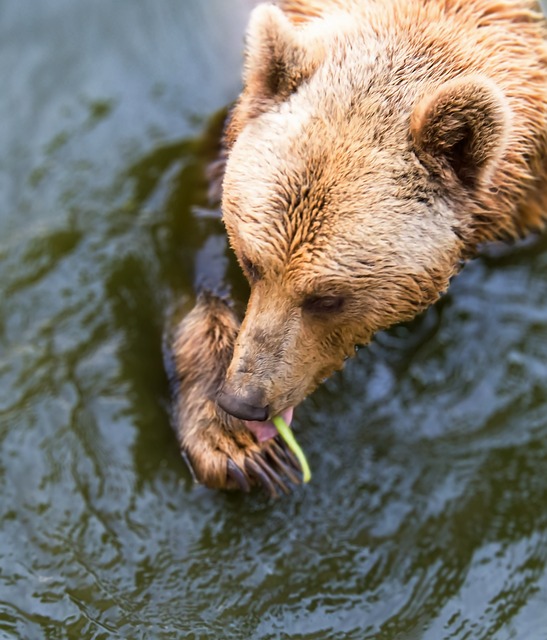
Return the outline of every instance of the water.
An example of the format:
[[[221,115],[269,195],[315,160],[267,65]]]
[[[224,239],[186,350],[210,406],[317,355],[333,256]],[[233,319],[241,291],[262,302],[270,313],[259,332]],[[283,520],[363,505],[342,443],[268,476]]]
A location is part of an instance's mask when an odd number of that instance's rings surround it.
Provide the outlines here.
[[[3,0],[0,4],[0,404],[0,638],[372,639],[545,640],[547,633],[547,242],[543,238],[503,255],[485,256],[467,267],[440,304],[413,323],[385,334],[297,410],[296,424],[314,473],[312,484],[275,503],[261,496],[227,495],[192,486],[169,423],[169,389],[162,356],[162,339],[174,316],[192,304],[193,284],[226,267],[222,234],[215,211],[208,211],[203,171],[209,152],[204,134],[214,114],[238,94],[242,32],[249,3],[187,0],[96,1],[43,0],[31,3]]]

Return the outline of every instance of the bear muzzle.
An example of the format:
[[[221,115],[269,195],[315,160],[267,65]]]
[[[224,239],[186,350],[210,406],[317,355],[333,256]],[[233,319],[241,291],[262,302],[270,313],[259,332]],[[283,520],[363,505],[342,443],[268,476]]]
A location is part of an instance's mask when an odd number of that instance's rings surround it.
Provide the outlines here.
[[[269,406],[264,403],[264,393],[260,389],[253,387],[246,387],[244,395],[239,394],[237,395],[225,384],[217,396],[217,403],[225,412],[239,419],[246,421],[267,421],[269,414]]]

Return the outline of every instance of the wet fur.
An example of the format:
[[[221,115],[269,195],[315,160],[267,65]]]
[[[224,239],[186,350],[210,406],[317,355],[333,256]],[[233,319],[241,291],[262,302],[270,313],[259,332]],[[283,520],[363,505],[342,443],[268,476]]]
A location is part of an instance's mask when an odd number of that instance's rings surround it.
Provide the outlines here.
[[[482,242],[516,236],[542,226],[547,204],[545,186],[547,114],[547,70],[544,19],[534,3],[522,1],[466,0],[309,1],[281,3],[281,8],[265,4],[254,10],[249,26],[244,89],[233,113],[226,137],[228,151],[222,198],[223,217],[232,246],[251,283],[251,295],[223,388],[233,396],[243,396],[251,386],[260,389],[273,414],[298,403],[354,353],[354,344],[367,344],[375,332],[415,316],[437,300],[465,260],[473,256]],[[346,301],[341,313],[321,316],[306,313],[306,298],[334,295]]]
[[[354,353],[354,344],[367,344],[376,331],[415,316],[437,300],[464,262],[486,241],[513,238],[542,227],[547,209],[547,53],[544,21],[537,3],[521,0],[283,0],[276,5],[261,5],[254,10],[248,29],[244,89],[232,113],[225,135],[225,175],[222,190],[223,217],[231,244],[251,285],[251,295],[240,330],[213,314],[187,325],[200,347],[178,342],[178,352],[186,354],[180,367],[193,370],[181,406],[182,441],[199,469],[212,465],[209,452],[219,449],[224,456],[235,455],[244,437],[234,421],[220,416],[213,397],[222,384],[233,396],[243,396],[249,388],[258,389],[273,415],[298,403]],[[337,313],[310,313],[310,298],[331,295],[344,301]],[[204,470],[201,478],[212,486],[221,486],[217,469],[212,481]],[[194,397],[206,390],[208,399]]]
[[[289,482],[296,484],[300,482],[300,469],[292,455],[279,440],[260,445],[249,430],[239,421],[221,410],[216,403],[216,396],[223,383],[226,370],[232,356],[233,347],[239,328],[239,321],[233,310],[226,302],[211,294],[202,294],[193,309],[185,318],[178,328],[173,347],[177,377],[177,407],[176,416],[177,434],[183,451],[195,478],[202,483],[212,488],[249,490],[252,486],[262,486],[272,497],[288,490]]]

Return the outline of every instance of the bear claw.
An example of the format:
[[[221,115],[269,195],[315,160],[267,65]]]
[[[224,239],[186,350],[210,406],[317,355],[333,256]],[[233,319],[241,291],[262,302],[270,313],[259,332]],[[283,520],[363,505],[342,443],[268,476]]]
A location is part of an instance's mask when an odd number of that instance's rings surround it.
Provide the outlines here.
[[[275,439],[268,442],[265,448],[266,453],[273,463],[276,466],[286,475],[293,484],[301,484],[301,470],[298,462],[292,451],[286,447],[284,443],[280,443]]]
[[[228,458],[227,467],[228,480],[234,480],[242,491],[248,492],[252,486],[259,486],[263,488],[270,498],[280,498],[280,491],[287,496],[291,490],[287,481],[296,485],[301,483],[298,466],[294,465],[288,458],[281,445],[274,441],[270,441],[259,451],[252,452],[244,461],[244,471],[232,460]]]
[[[238,486],[243,492],[248,493],[251,487],[244,472],[230,459],[228,459],[227,464],[227,478],[229,483],[231,480],[235,481]]]

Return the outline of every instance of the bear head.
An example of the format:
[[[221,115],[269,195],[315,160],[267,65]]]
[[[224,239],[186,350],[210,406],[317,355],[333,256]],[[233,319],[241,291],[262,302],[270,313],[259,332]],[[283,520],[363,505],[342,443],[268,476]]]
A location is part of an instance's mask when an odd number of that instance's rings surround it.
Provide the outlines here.
[[[384,42],[375,34],[374,25],[360,24],[354,17],[340,12],[296,25],[276,6],[263,4],[254,10],[248,31],[244,88],[226,133],[228,153],[222,196],[223,218],[232,247],[251,286],[251,295],[218,404],[243,420],[264,420],[297,404],[355,352],[355,346],[368,343],[376,331],[411,318],[438,299],[477,243],[482,194],[488,193],[505,146],[510,120],[505,98],[489,78],[433,68],[399,43]]]

